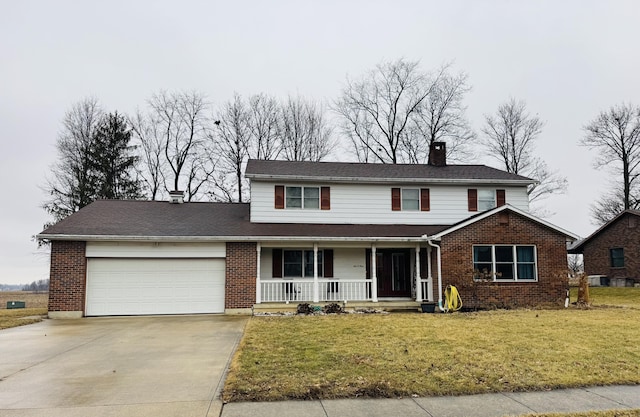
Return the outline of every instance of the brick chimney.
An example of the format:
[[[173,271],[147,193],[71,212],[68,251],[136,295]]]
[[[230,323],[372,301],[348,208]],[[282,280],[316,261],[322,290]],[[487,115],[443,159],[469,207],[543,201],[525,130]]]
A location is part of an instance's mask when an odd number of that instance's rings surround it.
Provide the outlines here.
[[[184,202],[184,192],[175,190],[173,191],[169,191],[169,203],[174,204],[180,204]]]
[[[430,149],[428,159],[428,164],[434,166],[446,166],[446,142],[434,142],[430,145]]]

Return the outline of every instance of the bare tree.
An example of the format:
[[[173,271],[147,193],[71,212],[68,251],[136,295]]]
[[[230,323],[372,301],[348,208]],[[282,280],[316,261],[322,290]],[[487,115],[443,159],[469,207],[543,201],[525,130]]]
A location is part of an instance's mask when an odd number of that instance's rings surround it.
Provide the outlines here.
[[[568,269],[572,276],[579,276],[577,275],[584,272],[583,254],[567,254],[568,265]]]
[[[556,172],[550,171],[545,162],[534,155],[535,142],[542,130],[544,123],[539,117],[530,115],[527,111],[525,101],[517,101],[511,97],[509,101],[500,105],[495,115],[485,115],[485,125],[482,130],[484,134],[484,144],[492,157],[498,160],[507,172],[529,177],[537,180],[539,183],[528,187],[529,198],[531,202],[537,201],[553,193],[565,192],[567,185],[566,179]]]
[[[427,163],[431,146],[434,142],[446,142],[447,160],[464,161],[470,157],[469,146],[476,140],[476,135],[471,128],[465,115],[466,108],[463,103],[464,97],[470,89],[467,83],[468,77],[463,73],[453,75],[444,72],[439,79],[433,86],[430,93],[419,107],[409,126],[409,132],[406,136],[403,145],[404,159],[412,163]]]
[[[63,129],[58,138],[56,146],[58,154],[58,159],[51,169],[51,175],[47,180],[44,189],[50,197],[44,202],[43,207],[53,217],[55,221],[59,221],[93,201],[95,197],[95,188],[92,182],[91,171],[91,159],[90,154],[92,142],[103,115],[104,114],[96,97],[88,97],[75,104],[65,115],[63,122]]]
[[[331,138],[332,132],[325,117],[323,106],[317,102],[298,97],[289,97],[281,106],[279,130],[282,142],[282,148],[281,155],[284,159],[292,161],[320,161],[329,155],[333,146]]]
[[[136,142],[139,156],[138,175],[142,178],[148,197],[152,200],[160,199],[164,189],[163,185],[165,181],[164,175],[165,161],[163,154],[163,132],[158,131],[161,124],[152,119],[151,115],[145,114],[138,110],[135,114],[128,119],[132,129],[134,140]]]
[[[169,183],[164,185],[168,188],[186,191],[187,200],[191,201],[198,198],[202,195],[201,191],[213,174],[213,167],[208,156],[209,150],[207,151],[209,122],[206,115],[209,109],[209,105],[202,94],[195,92],[188,92],[170,93],[162,91],[152,96],[149,102],[151,113],[150,120],[157,124],[154,129],[163,134],[161,142],[166,164],[169,168],[164,176]]]
[[[610,167],[616,177],[621,178],[618,187],[621,191],[621,195],[617,192],[606,197],[603,205],[595,206],[596,210],[603,210],[602,214],[593,216],[595,221],[600,223],[605,219],[615,216],[614,210],[622,211],[631,208],[637,208],[640,194],[636,188],[636,181],[640,173],[640,106],[629,104],[620,104],[602,112],[592,121],[584,127],[585,137],[581,139],[580,144],[587,147],[598,151],[598,155],[595,161],[595,167]],[[618,209],[616,200],[620,201]]]
[[[226,103],[217,115],[211,138],[216,152],[219,158],[219,170],[214,179],[214,184],[219,193],[214,193],[215,198],[230,201],[234,200],[240,202],[244,201],[245,183],[243,168],[248,156],[251,143],[252,128],[250,112],[240,95],[235,94],[233,100]],[[258,153],[260,149],[258,143],[255,143]],[[228,176],[232,176],[234,180],[229,180]]]
[[[422,133],[415,128],[420,124],[420,116],[427,118],[428,109],[425,104],[447,70],[446,66],[442,68],[433,76],[420,70],[418,61],[399,60],[382,63],[359,80],[348,79],[339,99],[334,103],[333,109],[343,118],[342,131],[351,141],[358,159],[362,162],[378,161],[384,163],[397,163],[419,158],[415,153],[423,152],[428,145],[423,146],[412,136]],[[423,128],[425,132],[430,129]]]
[[[264,94],[257,94],[250,97],[248,101],[248,124],[251,134],[251,138],[248,151],[249,157],[254,159],[271,160],[278,158],[282,150],[282,146],[279,129],[279,125],[281,109],[277,100]]]

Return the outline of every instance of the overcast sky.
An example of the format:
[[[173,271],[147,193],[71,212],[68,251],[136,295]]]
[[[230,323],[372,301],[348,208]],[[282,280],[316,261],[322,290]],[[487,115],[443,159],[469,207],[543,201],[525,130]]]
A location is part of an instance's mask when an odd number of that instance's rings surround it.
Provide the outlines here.
[[[485,114],[494,112],[499,104],[512,97],[526,101],[528,109],[546,122],[537,144],[537,154],[569,179],[568,194],[546,199],[546,209],[553,214],[546,220],[584,237],[595,229],[589,218],[589,205],[607,189],[607,174],[593,168],[594,153],[578,145],[583,126],[604,109],[623,102],[640,104],[639,1],[470,1],[331,0],[313,1],[93,1],[19,0],[0,3],[0,92],[1,186],[0,283],[23,283],[48,277],[48,260],[30,239],[50,219],[40,207],[45,196],[41,188],[56,156],[55,144],[64,114],[78,100],[94,94],[108,111],[132,112],[158,90],[195,90],[205,93],[215,105],[230,99],[235,91],[243,95],[264,92],[281,98],[292,93],[327,101],[337,97],[347,75],[357,77],[383,60],[419,60],[424,69],[433,69],[452,61],[454,70],[467,72],[472,89],[466,98],[467,114],[475,130],[479,132]],[[496,164],[478,154],[479,163]]]

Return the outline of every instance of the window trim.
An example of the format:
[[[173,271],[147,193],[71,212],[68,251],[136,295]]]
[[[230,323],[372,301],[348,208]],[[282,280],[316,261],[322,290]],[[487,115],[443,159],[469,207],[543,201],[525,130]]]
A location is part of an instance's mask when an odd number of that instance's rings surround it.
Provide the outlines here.
[[[313,249],[291,248],[281,250],[282,261],[282,277],[277,278],[313,278],[313,261],[311,261],[311,275],[304,274],[309,264],[306,260],[306,255],[311,254],[311,259],[313,259]],[[302,275],[287,275],[285,262],[286,252],[300,252],[301,254],[300,264]],[[326,266],[325,265],[325,258],[324,249],[318,249],[318,278],[324,278]],[[331,269],[333,269],[333,262],[331,262]]]
[[[472,257],[473,279],[476,282],[488,281],[493,282],[530,282],[528,283],[539,282],[538,270],[537,247],[538,246],[530,244],[474,244],[472,247]],[[475,255],[475,247],[491,247],[491,262],[492,268],[490,272],[491,278],[479,278],[476,273],[475,265],[482,263],[486,264],[490,262],[476,262]],[[511,247],[512,253],[512,262],[496,261],[496,247]],[[531,262],[519,261],[517,255],[517,247],[527,247],[533,249],[533,261]],[[497,268],[496,267],[497,264],[504,265],[511,264],[513,269],[513,278],[506,278],[506,279],[498,277],[496,273]],[[519,279],[518,276],[518,265],[530,265],[532,264],[533,266],[534,279],[525,278]]]
[[[392,211],[404,211],[411,212],[430,211],[430,188],[412,187],[393,187],[391,190],[391,205]],[[406,190],[417,191],[417,197],[418,209],[406,209],[404,203],[404,191]]]
[[[610,267],[613,268],[625,268],[625,261],[624,248],[622,247],[616,247],[614,248],[610,248],[609,251]],[[616,257],[612,256],[614,251],[620,251],[621,256]],[[615,261],[616,259],[622,261],[621,265],[615,265],[614,259]]]
[[[275,209],[296,210],[307,210],[311,211],[316,210],[330,210],[330,186],[308,185],[275,185],[274,190],[274,205]],[[300,207],[292,207],[287,204],[287,190],[291,188],[300,188]],[[311,207],[305,207],[305,189],[317,189],[317,206]]]
[[[490,210],[494,208],[502,206],[506,204],[506,189],[501,189],[475,188],[477,189],[467,189],[468,193],[468,211],[471,212],[485,211]],[[493,192],[493,206],[489,208],[483,209],[480,206],[480,193],[485,191]]]

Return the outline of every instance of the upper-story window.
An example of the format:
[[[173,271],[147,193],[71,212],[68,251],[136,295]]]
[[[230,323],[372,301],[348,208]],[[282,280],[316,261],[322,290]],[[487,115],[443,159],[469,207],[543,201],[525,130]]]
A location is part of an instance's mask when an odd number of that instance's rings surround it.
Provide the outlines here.
[[[506,202],[505,190],[501,189],[496,190],[490,189],[468,189],[468,211],[485,211],[504,205]]]
[[[392,196],[392,211],[430,211],[430,194],[429,189],[411,188],[391,188]]]
[[[330,209],[330,187],[287,186],[275,185],[275,209],[305,209],[318,210],[316,209],[326,210]]]

